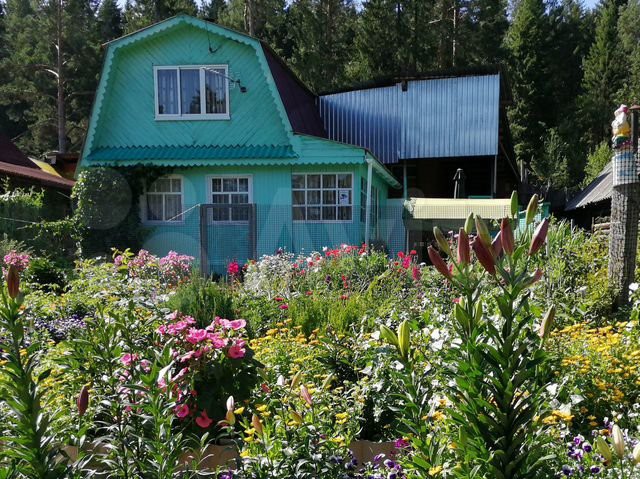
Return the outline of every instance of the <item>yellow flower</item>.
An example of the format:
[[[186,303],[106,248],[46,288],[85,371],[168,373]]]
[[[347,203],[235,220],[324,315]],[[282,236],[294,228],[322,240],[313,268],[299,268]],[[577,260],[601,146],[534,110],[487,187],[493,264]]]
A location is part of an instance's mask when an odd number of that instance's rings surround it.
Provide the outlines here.
[[[428,472],[430,476],[434,476],[439,475],[442,471],[443,470],[442,466],[438,466],[430,468]]]
[[[234,414],[239,415],[240,415],[244,412],[245,408],[244,407],[240,407],[234,410]]]

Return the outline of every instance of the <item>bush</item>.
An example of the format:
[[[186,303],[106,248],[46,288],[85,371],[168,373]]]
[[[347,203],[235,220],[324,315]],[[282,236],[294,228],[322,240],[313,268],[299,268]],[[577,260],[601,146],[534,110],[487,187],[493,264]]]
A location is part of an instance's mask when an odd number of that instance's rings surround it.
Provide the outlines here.
[[[178,288],[165,305],[169,310],[177,310],[196,319],[197,323],[202,326],[206,326],[217,316],[223,318],[232,319],[236,318],[233,305],[233,294],[228,288],[213,281],[204,278],[199,275],[194,275],[190,281],[178,287]]]
[[[67,276],[65,270],[51,260],[46,258],[33,258],[30,262],[24,276],[26,282],[33,287],[47,291],[62,291],[65,287],[67,283]]]

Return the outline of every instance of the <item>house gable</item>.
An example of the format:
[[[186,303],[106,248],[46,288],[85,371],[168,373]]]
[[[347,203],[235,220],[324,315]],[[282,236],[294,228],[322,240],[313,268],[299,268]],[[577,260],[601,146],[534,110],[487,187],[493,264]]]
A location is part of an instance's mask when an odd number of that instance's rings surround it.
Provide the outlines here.
[[[108,44],[102,76],[99,85],[82,156],[82,167],[89,166],[106,151],[118,150],[126,158],[126,149],[132,149],[134,153],[128,164],[142,151],[166,149],[169,160],[173,157],[172,150],[182,152],[181,158],[175,158],[178,167],[190,150],[199,151],[213,147],[229,151],[229,158],[243,157],[246,151],[260,151],[271,157],[285,151],[285,158],[292,158],[292,145],[296,143],[291,126],[260,43],[252,38],[195,18],[182,15],[157,24]],[[239,85],[230,82],[229,97],[230,120],[156,120],[155,112],[154,66],[228,65],[228,76],[240,81],[246,92],[241,92]]]

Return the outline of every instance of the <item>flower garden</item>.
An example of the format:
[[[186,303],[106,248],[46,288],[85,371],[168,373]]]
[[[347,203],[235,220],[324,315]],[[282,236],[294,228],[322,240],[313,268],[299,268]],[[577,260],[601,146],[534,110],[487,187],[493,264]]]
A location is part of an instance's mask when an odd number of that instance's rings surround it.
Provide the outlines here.
[[[607,237],[584,233],[556,220],[535,224],[535,197],[527,210],[526,227],[516,229],[514,216],[494,225],[472,216],[458,232],[435,232],[438,247],[429,247],[430,266],[418,263],[415,251],[390,254],[348,244],[298,257],[283,250],[244,265],[230,262],[225,278],[205,279],[194,269],[194,259],[174,252],[159,258],[146,251],[115,251],[112,257],[77,261],[73,268],[59,269],[49,260],[9,250],[2,260],[3,282],[0,297],[0,478],[336,478],[542,478],[567,477],[640,478],[640,326],[640,292],[633,286],[631,307],[613,310],[606,281]]]

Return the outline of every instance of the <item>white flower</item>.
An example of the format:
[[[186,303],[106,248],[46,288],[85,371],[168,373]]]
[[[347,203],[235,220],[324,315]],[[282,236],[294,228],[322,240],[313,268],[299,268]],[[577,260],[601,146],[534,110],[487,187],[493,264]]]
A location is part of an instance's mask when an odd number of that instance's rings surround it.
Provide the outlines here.
[[[639,284],[635,282],[629,285],[629,290],[633,292],[634,292],[639,289]]]

